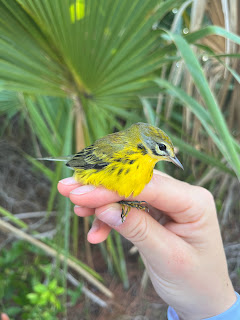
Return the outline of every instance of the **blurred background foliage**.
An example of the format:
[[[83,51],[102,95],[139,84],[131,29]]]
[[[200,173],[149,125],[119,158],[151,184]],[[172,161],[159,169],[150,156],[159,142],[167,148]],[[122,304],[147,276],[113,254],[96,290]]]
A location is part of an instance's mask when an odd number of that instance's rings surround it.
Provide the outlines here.
[[[103,135],[120,130],[137,121],[148,122],[160,127],[171,136],[186,171],[181,172],[167,164],[160,163],[158,168],[188,182],[208,188],[215,196],[223,235],[226,242],[231,261],[231,274],[234,281],[238,283],[239,245],[234,250],[230,243],[236,243],[239,202],[240,153],[239,75],[239,1],[197,0],[153,0],[149,1],[107,0],[96,1],[92,0],[0,0],[0,95],[1,173],[0,212],[2,216],[0,227],[2,231],[1,246],[5,251],[0,260],[1,276],[5,280],[0,293],[2,310],[17,319],[38,319],[37,315],[42,314],[42,319],[66,318],[69,313],[82,294],[98,306],[98,310],[94,309],[94,317],[108,307],[107,303],[88,290],[83,282],[95,287],[107,297],[112,299],[114,293],[107,289],[111,280],[105,276],[106,271],[120,280],[125,290],[131,287],[131,270],[128,260],[129,244],[124,242],[116,232],[111,233],[106,242],[93,248],[85,240],[91,222],[86,217],[83,221],[72,214],[70,202],[58,196],[56,187],[58,180],[71,174],[62,164],[45,164],[34,159],[45,156],[59,156],[73,154]],[[134,267],[141,276],[143,271],[141,262],[135,261]],[[144,272],[141,283],[142,289],[146,287],[146,275]],[[27,247],[16,241],[16,237],[28,242]],[[28,266],[24,254],[31,258],[33,265]],[[16,262],[22,272],[15,272],[13,266]],[[82,307],[80,313],[87,311]]]

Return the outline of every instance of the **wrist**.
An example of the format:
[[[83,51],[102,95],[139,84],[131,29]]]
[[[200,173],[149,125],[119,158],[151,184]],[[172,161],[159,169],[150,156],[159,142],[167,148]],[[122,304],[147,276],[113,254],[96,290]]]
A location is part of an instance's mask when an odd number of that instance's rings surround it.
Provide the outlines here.
[[[240,318],[240,298],[239,294],[235,292],[234,295],[234,300],[231,306],[224,311],[218,314],[212,315],[210,317],[204,318],[200,316],[201,317],[198,317],[198,313],[196,310],[192,310],[192,316],[188,317],[179,317],[175,310],[171,307],[168,308],[167,317],[168,320],[186,320],[190,319],[207,320],[239,320]]]

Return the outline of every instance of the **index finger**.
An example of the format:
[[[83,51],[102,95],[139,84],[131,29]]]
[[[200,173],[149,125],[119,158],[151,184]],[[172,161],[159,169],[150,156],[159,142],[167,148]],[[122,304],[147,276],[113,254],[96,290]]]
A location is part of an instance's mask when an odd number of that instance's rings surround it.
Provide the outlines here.
[[[202,211],[201,207],[204,203],[200,197],[199,188],[173,178],[156,170],[154,170],[153,178],[146,186],[142,192],[136,197],[127,199],[132,200],[136,200],[145,201],[154,207],[164,212],[176,221],[183,222],[188,222],[190,217],[183,218],[179,213],[184,213],[194,206],[197,212]],[[70,199],[74,204],[86,207],[95,208],[103,206],[111,203],[120,201],[125,198],[119,196],[116,192],[110,191],[102,187],[95,188],[92,186],[80,186],[76,184],[75,188],[72,186],[68,186]],[[66,188],[59,182],[58,188],[61,194],[66,195]]]
[[[84,186],[79,183],[73,177],[69,177],[59,181],[57,188],[58,188],[59,193],[66,197],[71,197],[74,204],[80,205],[79,201],[87,204],[85,205],[92,208],[96,207],[95,204],[96,202],[100,206],[105,205],[111,202],[116,202],[125,198],[120,196],[117,193],[106,189],[107,188],[99,187],[97,188],[97,192],[94,193],[95,199],[94,204],[92,199],[88,197],[84,197],[78,198],[78,196],[86,195],[95,190],[95,186]],[[154,170],[154,174],[156,174],[167,177],[172,178],[166,174],[156,170]],[[134,199],[130,197],[129,199]],[[108,199],[111,200],[112,201],[108,201]],[[90,195],[93,196],[93,194]],[[138,198],[133,198],[136,199]]]

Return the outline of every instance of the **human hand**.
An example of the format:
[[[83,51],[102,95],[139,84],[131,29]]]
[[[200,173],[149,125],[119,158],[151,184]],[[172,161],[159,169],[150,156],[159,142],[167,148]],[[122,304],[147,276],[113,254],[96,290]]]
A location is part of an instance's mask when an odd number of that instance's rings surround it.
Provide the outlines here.
[[[76,205],[74,210],[76,214],[83,217],[95,214],[96,218],[88,234],[88,242],[97,243],[104,241],[112,228],[116,230],[137,247],[142,257],[154,287],[159,296],[169,305],[173,307],[181,319],[188,320],[197,320],[207,318],[224,312],[237,300],[229,277],[213,196],[206,190],[177,180],[167,175],[155,170],[152,179],[139,196],[135,197],[134,200],[145,200],[150,206],[150,212],[148,213],[132,208],[124,223],[121,222],[121,206],[115,202],[123,199],[115,193],[101,187],[97,188],[90,186],[82,186],[72,178],[68,178],[59,182],[58,189],[61,194],[69,198]],[[158,221],[163,213],[170,219],[162,226]]]

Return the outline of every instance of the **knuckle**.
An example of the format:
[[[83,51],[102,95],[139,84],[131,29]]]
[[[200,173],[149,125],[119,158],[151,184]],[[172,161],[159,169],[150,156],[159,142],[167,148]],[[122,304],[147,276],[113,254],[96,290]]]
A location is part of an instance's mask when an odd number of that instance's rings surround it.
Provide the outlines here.
[[[208,190],[202,187],[197,186],[195,187],[199,195],[200,198],[201,196],[201,199],[207,203],[214,203],[214,199],[212,193]]]
[[[205,216],[214,215],[216,216],[215,201],[213,196],[211,192],[208,190],[202,187],[198,187],[195,187],[197,192],[198,206],[198,210],[201,214],[201,217]]]
[[[139,219],[135,226],[133,226],[127,237],[128,240],[134,243],[142,242],[145,241],[148,235],[149,227],[148,220],[146,216],[147,215],[142,214],[139,218]]]

